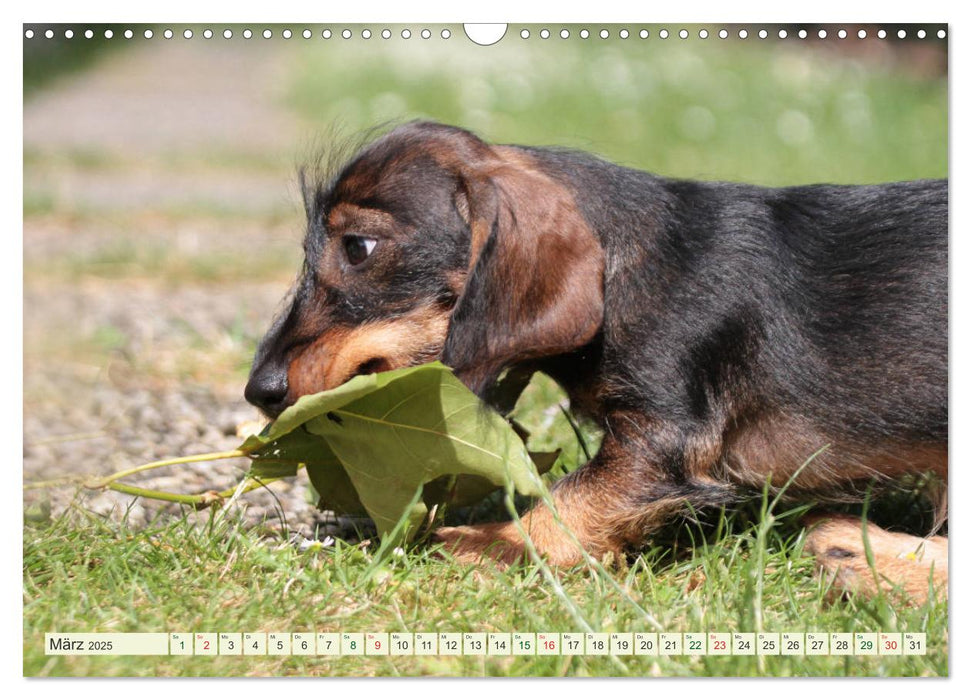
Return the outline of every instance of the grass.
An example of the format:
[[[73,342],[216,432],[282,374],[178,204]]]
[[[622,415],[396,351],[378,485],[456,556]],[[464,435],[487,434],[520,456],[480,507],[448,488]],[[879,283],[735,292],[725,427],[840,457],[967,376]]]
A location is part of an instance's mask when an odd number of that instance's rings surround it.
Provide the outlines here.
[[[95,33],[91,40],[55,41],[41,39],[46,27],[39,25],[33,25],[37,38],[30,40],[24,39],[23,83],[24,97],[29,97],[54,82],[65,79],[95,64],[104,57],[117,50],[120,42],[103,40],[103,31],[110,25],[84,25],[85,30],[89,28]],[[58,34],[64,31],[64,27],[59,27]],[[81,31],[75,27],[75,35]]]
[[[499,45],[486,49],[461,43],[449,46],[449,61],[442,62],[434,41],[415,45],[398,42],[315,43],[301,47],[289,102],[313,124],[339,124],[350,134],[388,120],[428,118],[472,128],[490,141],[578,147],[596,152],[617,162],[676,177],[739,180],[768,185],[798,184],[816,181],[859,183],[947,176],[947,80],[891,71],[887,65],[791,42],[762,44],[715,40],[657,40],[657,27],[650,27],[652,39],[549,41],[539,46],[519,40],[516,26]]]
[[[802,550],[802,533],[791,515],[772,520],[746,519],[744,510],[731,515],[717,514],[708,525],[682,528],[677,541],[662,544],[638,557],[627,569],[612,573],[582,569],[554,573],[563,591],[560,598],[534,564],[502,571],[462,566],[420,548],[398,555],[345,544],[301,552],[278,535],[260,535],[214,513],[206,527],[194,527],[185,519],[136,530],[92,517],[24,528],[24,674],[33,676],[422,675],[578,676],[627,675],[919,676],[947,674],[947,605],[933,602],[919,608],[894,608],[886,598],[827,601],[829,596]],[[594,657],[344,657],[209,658],[189,657],[46,657],[43,652],[43,632],[209,631],[330,632],[657,631],[926,631],[929,649],[926,657]]]
[[[644,553],[618,569],[586,568],[548,572],[532,563],[505,570],[456,564],[433,547],[417,546],[396,554],[373,546],[342,543],[300,551],[278,530],[246,527],[214,511],[202,528],[183,518],[138,529],[73,510],[51,521],[42,514],[31,519],[24,532],[24,671],[25,675],[194,676],[260,675],[663,676],[681,675],[882,676],[948,675],[947,603],[935,601],[914,609],[883,595],[875,599],[835,596],[815,573],[812,559],[803,553],[804,532],[798,521],[806,506],[774,513],[764,497],[735,510],[698,513],[692,521],[662,530]],[[45,657],[42,636],[50,631],[277,632],[407,632],[610,631],[926,632],[930,651],[926,657],[501,657],[268,657],[259,659],[227,657]],[[584,461],[581,438],[593,452],[600,437],[585,426],[576,431],[558,407],[564,396],[542,375],[529,386],[515,414],[532,433],[531,448],[562,448],[568,469]],[[502,517],[501,498],[477,507],[475,519]]]

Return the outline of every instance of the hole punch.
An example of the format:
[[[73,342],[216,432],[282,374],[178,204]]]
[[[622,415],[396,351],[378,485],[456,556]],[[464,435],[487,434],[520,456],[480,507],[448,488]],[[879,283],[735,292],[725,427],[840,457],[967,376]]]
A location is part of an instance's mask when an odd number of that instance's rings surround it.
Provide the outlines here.
[[[471,23],[462,25],[466,36],[475,43],[481,46],[486,46],[493,45],[500,41],[505,35],[508,25],[496,23]],[[443,30],[443,39],[444,37],[444,32],[448,30]]]

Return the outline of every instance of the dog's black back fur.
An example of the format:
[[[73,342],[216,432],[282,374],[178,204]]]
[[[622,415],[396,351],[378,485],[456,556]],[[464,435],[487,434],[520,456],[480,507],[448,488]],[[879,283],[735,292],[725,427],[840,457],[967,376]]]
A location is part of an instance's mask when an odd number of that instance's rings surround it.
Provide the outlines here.
[[[739,184],[670,180],[570,152],[528,149],[531,155],[569,186],[592,229],[598,233],[606,254],[602,373],[610,390],[602,398],[605,411],[624,407],[658,414],[679,421],[688,432],[719,411],[738,415],[767,408],[810,418],[829,433],[850,434],[866,443],[884,439],[939,443],[947,440],[947,181],[923,181],[865,186],[816,185],[773,189]],[[569,387],[570,372],[552,370]],[[739,405],[740,396],[755,405]]]

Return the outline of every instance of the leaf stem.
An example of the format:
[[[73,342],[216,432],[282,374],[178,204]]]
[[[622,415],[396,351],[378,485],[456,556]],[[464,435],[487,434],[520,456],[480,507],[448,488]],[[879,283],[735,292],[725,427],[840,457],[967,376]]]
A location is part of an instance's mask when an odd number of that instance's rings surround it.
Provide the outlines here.
[[[109,475],[93,481],[85,481],[85,486],[92,489],[106,487],[110,482],[145,471],[172,465],[229,459],[249,456],[249,452],[236,449],[228,451],[199,454],[153,462],[141,465]]]

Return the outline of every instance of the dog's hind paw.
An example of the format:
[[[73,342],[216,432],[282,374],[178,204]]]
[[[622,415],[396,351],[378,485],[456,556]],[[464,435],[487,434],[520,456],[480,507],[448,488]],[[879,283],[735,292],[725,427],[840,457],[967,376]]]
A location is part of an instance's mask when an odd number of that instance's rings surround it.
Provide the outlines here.
[[[843,515],[809,517],[803,522],[810,529],[806,539],[806,550],[815,556],[818,567],[830,580],[837,591],[874,595],[878,589],[894,594],[903,594],[911,602],[919,605],[925,602],[933,590],[935,596],[946,596],[948,576],[947,559],[947,539],[943,537],[921,538],[901,533],[888,532],[870,523],[866,525],[865,538],[863,524],[859,518]],[[872,557],[872,569],[867,554],[868,546]]]

